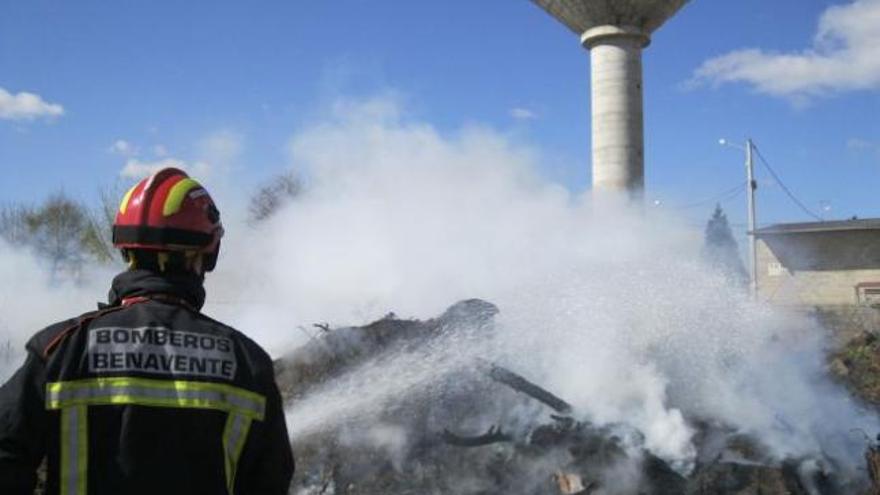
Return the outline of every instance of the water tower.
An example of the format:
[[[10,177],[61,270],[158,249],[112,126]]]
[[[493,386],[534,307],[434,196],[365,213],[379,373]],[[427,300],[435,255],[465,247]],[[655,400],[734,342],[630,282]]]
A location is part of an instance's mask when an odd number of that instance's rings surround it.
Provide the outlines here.
[[[592,162],[593,191],[612,191],[625,191],[639,196],[644,186],[644,163],[642,73],[641,50],[650,43],[650,35],[681,8],[688,0],[531,0],[580,36],[581,44],[591,51]]]

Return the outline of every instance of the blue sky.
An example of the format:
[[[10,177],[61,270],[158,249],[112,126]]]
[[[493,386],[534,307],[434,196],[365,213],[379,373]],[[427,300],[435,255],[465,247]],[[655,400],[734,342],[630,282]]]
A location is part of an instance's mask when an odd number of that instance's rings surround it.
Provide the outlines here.
[[[365,98],[390,92],[400,95],[411,117],[451,133],[465,125],[486,125],[540,151],[544,175],[576,192],[589,188],[589,58],[576,36],[527,0],[447,0],[442,2],[373,0],[234,2],[35,1],[3,3],[0,14],[0,202],[37,200],[57,189],[91,202],[99,185],[132,182],[121,172],[142,170],[158,162],[211,166],[235,162],[236,182],[247,190],[289,165],[289,136],[316,120],[338,98]],[[880,4],[880,0],[743,0],[736,2],[694,0],[656,33],[644,54],[646,130],[646,197],[666,209],[700,203],[680,211],[698,224],[710,215],[714,197],[744,181],[742,152],[718,145],[720,136],[739,143],[751,136],[786,184],[808,208],[829,219],[880,216],[880,61]],[[759,223],[810,220],[759,167]],[[734,223],[744,222],[746,202],[741,194],[723,204]]]

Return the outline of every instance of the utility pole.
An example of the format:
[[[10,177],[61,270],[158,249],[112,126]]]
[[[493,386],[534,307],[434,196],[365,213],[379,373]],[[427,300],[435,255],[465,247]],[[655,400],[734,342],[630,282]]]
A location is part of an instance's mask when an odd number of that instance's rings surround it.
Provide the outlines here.
[[[719,144],[745,150],[746,156],[746,163],[745,161],[747,180],[746,186],[747,192],[748,218],[747,234],[749,245],[749,292],[753,299],[757,299],[757,255],[755,231],[756,225],[755,192],[757,188],[757,183],[754,177],[753,155],[754,145],[751,139],[747,139],[744,147],[730,142],[723,138],[719,140]]]
[[[753,155],[753,144],[750,138],[746,140],[746,148],[747,193],[748,211],[748,232],[750,263],[750,294],[755,300],[757,297],[757,256],[755,230],[756,226],[755,223],[755,191],[757,187],[757,183],[754,178]]]

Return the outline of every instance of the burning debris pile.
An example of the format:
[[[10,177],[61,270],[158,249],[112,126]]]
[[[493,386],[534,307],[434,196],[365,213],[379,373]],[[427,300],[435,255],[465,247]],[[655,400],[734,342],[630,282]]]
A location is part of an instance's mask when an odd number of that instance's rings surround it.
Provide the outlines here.
[[[699,494],[868,494],[868,469],[853,477],[820,451],[809,457],[774,459],[758,438],[749,437],[724,424],[688,417],[695,426],[696,461],[689,465],[666,461],[646,449],[643,434],[625,422],[599,425],[579,416],[567,401],[509,367],[487,361],[480,352],[461,352],[469,346],[449,346],[450,339],[477,339],[491,342],[497,308],[484,300],[467,300],[453,305],[440,317],[425,321],[399,319],[393,314],[363,327],[331,328],[325,324],[309,343],[275,362],[278,380],[290,412],[289,419],[298,468],[291,492],[298,495],[383,494]],[[876,449],[869,449],[867,459],[880,465]],[[438,354],[456,366],[436,366]]]

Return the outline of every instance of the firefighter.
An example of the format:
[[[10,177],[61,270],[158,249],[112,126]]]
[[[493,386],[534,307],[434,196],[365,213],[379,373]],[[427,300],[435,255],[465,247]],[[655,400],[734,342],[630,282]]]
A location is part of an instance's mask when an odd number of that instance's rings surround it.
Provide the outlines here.
[[[114,278],[108,302],[95,311],[46,327],[27,342],[28,359],[0,390],[0,495],[33,495],[38,467],[46,458],[46,493],[66,495],[220,495],[279,495],[287,493],[294,467],[281,400],[269,356],[255,343],[241,333],[200,313],[205,298],[204,275],[215,267],[223,231],[219,213],[206,189],[180,169],[166,168],[139,182],[124,195],[113,228],[113,244],[121,250],[129,268]]]

